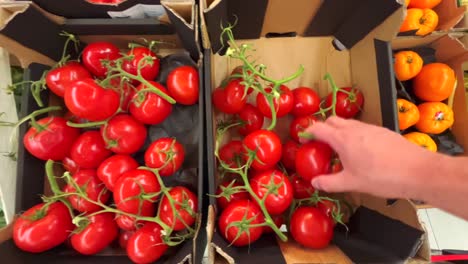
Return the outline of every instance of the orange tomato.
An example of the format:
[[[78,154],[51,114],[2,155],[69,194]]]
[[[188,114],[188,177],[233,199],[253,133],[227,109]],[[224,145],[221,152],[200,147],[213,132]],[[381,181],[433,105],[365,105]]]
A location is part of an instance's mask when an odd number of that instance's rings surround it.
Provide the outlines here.
[[[415,125],[417,129],[421,132],[431,134],[439,134],[443,132],[452,126],[454,122],[454,117],[453,110],[447,105],[443,103],[439,102],[427,102],[419,105],[418,107],[420,115],[420,119]]]
[[[431,9],[440,4],[442,0],[413,0],[407,5],[411,8],[416,8],[427,9],[425,8]]]
[[[412,0],[405,0],[405,6],[408,7],[411,1]]]
[[[438,15],[432,9],[428,9],[411,8],[407,10],[407,14],[400,28],[400,32],[404,32],[408,31],[417,30],[416,35],[423,36],[429,34],[435,30],[438,24]]]
[[[397,99],[398,115],[399,126],[400,130],[404,130],[416,124],[419,120],[420,116],[419,111],[417,106],[411,102],[404,99]]]
[[[447,65],[442,63],[432,63],[424,66],[419,74],[415,78],[413,81],[413,90],[416,96],[422,100],[427,101],[433,102],[437,102],[442,101],[448,98],[452,93],[456,84],[456,78],[454,70]]]
[[[401,51],[395,54],[395,60],[394,67],[396,78],[401,81],[405,81],[413,78],[418,75],[421,70],[423,66],[423,61],[421,57],[415,52],[411,51]]]
[[[428,135],[424,133],[418,132],[413,132],[403,135],[407,140],[415,144],[425,148],[433,152],[437,152],[437,146],[434,140]]]

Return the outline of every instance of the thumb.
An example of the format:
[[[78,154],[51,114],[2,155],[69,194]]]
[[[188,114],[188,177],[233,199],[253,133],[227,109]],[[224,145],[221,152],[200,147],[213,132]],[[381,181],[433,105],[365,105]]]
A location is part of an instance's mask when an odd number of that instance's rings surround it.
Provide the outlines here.
[[[333,174],[323,175],[315,177],[311,182],[314,188],[318,190],[321,190],[327,192],[341,192],[350,191],[350,187],[348,183],[347,184],[348,181],[344,171],[341,171],[341,172]]]

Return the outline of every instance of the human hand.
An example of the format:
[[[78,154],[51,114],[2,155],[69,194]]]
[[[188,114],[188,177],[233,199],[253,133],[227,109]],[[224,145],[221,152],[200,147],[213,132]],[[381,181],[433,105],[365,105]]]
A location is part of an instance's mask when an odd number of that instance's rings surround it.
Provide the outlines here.
[[[442,155],[433,153],[406,140],[400,135],[385,128],[368,124],[354,120],[347,120],[336,117],[330,117],[324,122],[318,122],[305,130],[318,140],[328,143],[338,154],[345,170],[335,174],[318,176],[312,180],[313,187],[328,192],[340,192],[351,191],[362,192],[388,198],[417,198],[418,188],[424,180],[424,169],[428,168],[428,164],[437,163]]]

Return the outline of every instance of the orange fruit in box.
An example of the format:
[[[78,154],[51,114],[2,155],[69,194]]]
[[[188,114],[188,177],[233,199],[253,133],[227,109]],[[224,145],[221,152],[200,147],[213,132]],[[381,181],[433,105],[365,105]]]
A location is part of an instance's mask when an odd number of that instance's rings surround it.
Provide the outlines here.
[[[439,19],[437,13],[430,9],[409,8],[407,12],[405,19],[402,24],[399,32],[404,32],[408,31],[417,30],[416,35],[423,36],[432,33],[436,28],[438,24]]]
[[[443,103],[439,102],[427,102],[419,105],[418,106],[420,117],[419,121],[415,125],[417,129],[421,132],[431,134],[439,134],[443,132],[452,126],[454,122],[454,117],[453,110],[447,105]]]
[[[404,99],[397,99],[398,115],[399,126],[400,130],[404,130],[416,124],[419,120],[420,116],[419,111],[417,106],[411,102]]]
[[[418,75],[421,70],[423,66],[423,61],[421,57],[415,52],[411,51],[401,51],[395,54],[395,58],[394,67],[396,78],[401,81],[405,81],[413,78]]]
[[[418,132],[413,132],[403,135],[407,140],[415,144],[425,148],[433,152],[437,152],[437,146],[433,139],[428,135],[424,133]]]
[[[424,9],[426,8],[431,9],[435,7],[440,4],[442,0],[411,0],[411,1],[408,6],[410,7],[408,8],[419,8]]]
[[[455,73],[453,69],[447,65],[443,63],[432,63],[424,66],[418,75],[414,78],[413,83],[413,90],[415,95],[420,99],[426,101],[435,102],[439,102],[444,100],[448,98],[452,93],[456,84],[456,78]]]

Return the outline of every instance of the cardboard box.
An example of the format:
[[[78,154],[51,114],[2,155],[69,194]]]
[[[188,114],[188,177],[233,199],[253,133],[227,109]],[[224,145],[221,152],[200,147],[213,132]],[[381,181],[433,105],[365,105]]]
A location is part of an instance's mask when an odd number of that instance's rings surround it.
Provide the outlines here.
[[[44,71],[60,59],[65,39],[58,34],[63,30],[76,34],[85,43],[101,40],[110,41],[125,50],[129,42],[139,41],[142,37],[148,40],[163,40],[166,44],[161,45],[158,54],[163,56],[175,53],[184,53],[189,54],[198,67],[201,83],[203,70],[198,42],[197,9],[191,2],[165,3],[165,9],[171,20],[171,24],[158,26],[147,20],[134,21],[130,23],[121,24],[125,21],[108,20],[71,20],[55,17],[29,3],[15,3],[0,4],[0,45],[8,50],[17,63],[25,67],[25,79],[34,81],[39,79]],[[0,257],[9,264],[36,263],[130,263],[124,251],[114,247],[110,247],[95,256],[84,257],[63,245],[42,254],[31,254],[23,252],[16,247],[11,238],[11,225],[0,231]],[[47,194],[49,189],[44,176],[44,162],[33,157],[24,149],[21,140],[18,152],[18,161],[16,212],[19,213],[42,201],[39,196],[43,193]],[[192,170],[193,181],[185,183],[190,188],[197,191],[200,211],[198,222],[202,220],[203,197],[205,193],[203,189],[204,151],[204,102],[203,89],[200,89],[199,104],[189,107],[194,114],[190,135],[195,139],[190,155],[191,162],[184,168]],[[170,250],[158,263],[199,263],[198,259],[202,257],[203,247],[197,248],[196,241],[203,238],[203,233]],[[36,104],[29,93],[29,89],[25,89],[22,105],[21,117],[37,109]],[[54,104],[54,97],[45,92],[41,95],[46,103]],[[28,127],[26,123],[20,127],[19,137],[22,138]],[[181,137],[181,133],[167,129],[171,136]],[[183,179],[172,179],[182,185]],[[188,132],[183,132],[185,138]]]
[[[265,1],[218,0],[201,2],[205,70],[206,103],[211,102],[211,93],[232,70],[242,63],[221,55],[225,50],[220,42],[221,26],[238,19],[233,31],[238,42],[253,44],[255,52],[251,53],[256,62],[267,66],[268,75],[278,79],[290,75],[302,64],[305,68],[304,74],[286,85],[292,89],[302,85],[315,88],[322,97],[329,92],[328,83],[322,79],[326,72],[331,73],[338,86],[356,86],[365,94],[365,105],[359,119],[365,122],[384,126],[395,131],[397,126],[395,98],[396,94],[392,58],[391,41],[397,35],[406,10],[396,1],[379,0],[351,1],[330,0],[324,1],[299,0],[291,1]],[[423,227],[419,221],[414,207],[408,200],[399,200],[392,204],[383,199],[355,193],[343,194],[358,209],[349,221],[350,234],[346,235],[339,227],[335,231],[333,245],[323,250],[312,250],[299,246],[290,238],[287,243],[281,243],[273,236],[264,236],[249,247],[230,247],[217,231],[217,211],[215,198],[211,198],[207,229],[210,244],[209,259],[210,263],[400,263],[411,261],[429,261],[429,249]],[[223,117],[207,104],[207,131],[209,192],[214,193],[218,185],[216,161],[213,153],[216,121]],[[284,137],[288,120],[282,120],[283,124],[279,129]]]

